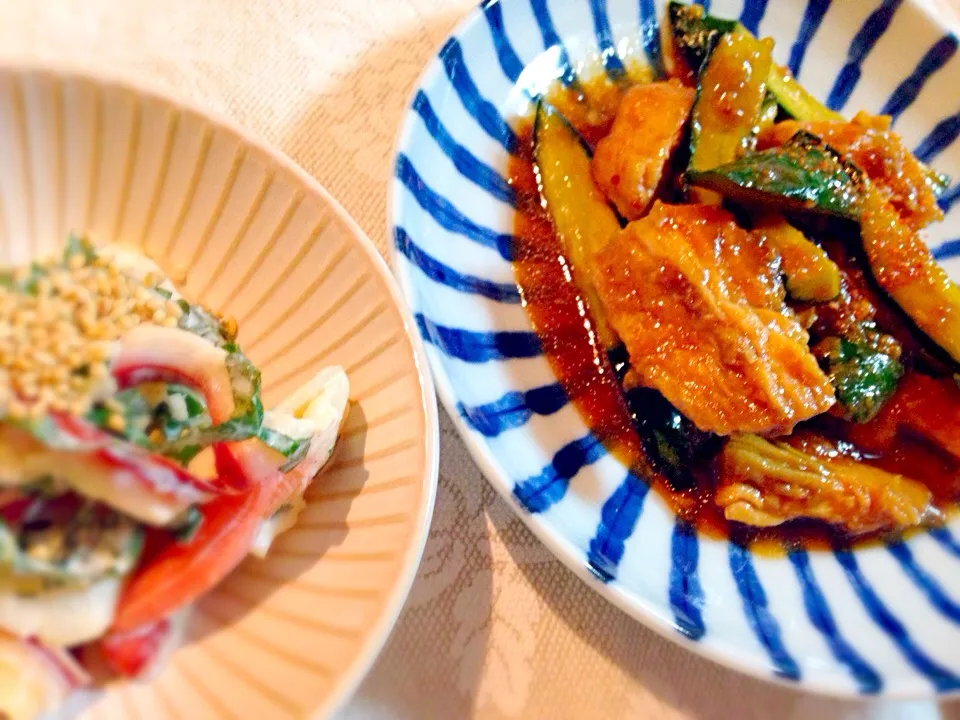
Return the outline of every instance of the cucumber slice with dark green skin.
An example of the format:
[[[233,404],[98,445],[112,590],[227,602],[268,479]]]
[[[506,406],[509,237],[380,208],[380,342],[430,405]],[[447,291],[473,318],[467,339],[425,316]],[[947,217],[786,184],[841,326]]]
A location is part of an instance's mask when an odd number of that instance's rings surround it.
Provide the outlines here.
[[[721,36],[736,30],[745,33],[749,32],[736,21],[718,18],[704,13],[700,5],[688,5],[678,2],[669,2],[668,13],[674,46],[695,73],[701,68]],[[787,68],[772,63],[766,79],[768,90],[787,114],[800,121],[843,120],[842,116],[821,103],[795,80]]]
[[[843,116],[823,105],[800,84],[786,68],[775,64],[771,66],[767,81],[767,86],[769,91],[776,99],[785,112],[793,118],[801,122],[844,120]]]
[[[712,433],[701,431],[685,416],[681,413],[657,390],[643,387],[625,387],[625,379],[630,371],[629,357],[625,348],[622,344],[608,350],[608,358],[622,388],[635,427],[648,457],[656,470],[668,479],[674,490],[689,489],[696,482],[690,472],[699,459],[719,448],[721,439]]]
[[[709,56],[714,45],[721,36],[734,30],[738,25],[737,21],[717,18],[705,13],[702,6],[672,1],[668,6],[668,15],[674,46],[694,72],[698,71]]]
[[[921,233],[902,222],[897,211],[871,183],[867,183],[864,198],[865,211],[862,216],[860,236],[867,261],[877,283],[910,319],[920,331],[950,356],[954,363],[960,364],[960,286],[952,280],[932,255]]]
[[[720,437],[700,430],[657,391],[647,388],[636,388],[626,392],[626,399],[645,450],[657,470],[667,478],[674,490],[682,490],[691,488],[695,481],[690,472],[698,460],[719,447]]]
[[[540,193],[567,258],[574,267],[574,279],[587,300],[600,342],[605,348],[615,344],[615,336],[605,319],[602,306],[591,279],[593,256],[620,228],[618,218],[594,182],[591,170],[591,156],[588,148],[580,136],[561,113],[541,100],[537,107],[533,137],[535,165],[540,186]]]
[[[817,345],[816,352],[834,387],[838,403],[835,407],[845,419],[860,423],[866,422],[875,417],[885,402],[893,395],[903,374],[903,368],[899,360],[864,343],[841,338],[828,338]]]
[[[786,288],[791,297],[798,300],[814,302],[828,302],[839,294],[841,286],[840,270],[821,247],[805,237],[803,233],[789,224],[779,213],[763,213],[753,220],[753,234],[762,238],[777,251],[781,258],[782,270],[786,278]]]
[[[717,192],[739,203],[784,211],[805,212],[830,215],[853,220],[859,220],[864,185],[861,171],[816,137],[804,131],[799,131],[783,146],[748,155],[727,164],[704,171],[688,170],[685,177],[688,184]]]
[[[734,161],[752,145],[752,138],[759,121],[766,92],[765,79],[771,64],[772,41],[758,40],[748,33],[736,31],[721,37],[700,74],[696,99],[691,116],[691,153],[689,168],[695,171],[707,171]],[[698,189],[692,193],[697,202],[719,204],[721,199],[714,194]]]

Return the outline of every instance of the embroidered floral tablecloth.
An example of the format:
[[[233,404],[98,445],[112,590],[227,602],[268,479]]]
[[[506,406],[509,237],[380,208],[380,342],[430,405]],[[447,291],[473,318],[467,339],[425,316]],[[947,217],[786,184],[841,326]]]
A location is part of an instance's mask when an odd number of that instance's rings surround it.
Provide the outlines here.
[[[746,678],[684,652],[602,601],[542,548],[481,476],[445,415],[442,419],[440,485],[432,530],[420,571],[402,618],[379,661],[343,714],[344,718],[663,718],[815,718],[819,720],[960,717],[960,705],[928,703],[850,703],[810,697]],[[22,55],[74,62],[152,81],[228,114],[283,150],[316,176],[344,205],[383,252],[387,249],[385,202],[392,144],[405,102],[419,71],[457,21],[474,5],[473,0],[0,0],[0,58]],[[960,19],[960,0],[927,0],[936,11]]]

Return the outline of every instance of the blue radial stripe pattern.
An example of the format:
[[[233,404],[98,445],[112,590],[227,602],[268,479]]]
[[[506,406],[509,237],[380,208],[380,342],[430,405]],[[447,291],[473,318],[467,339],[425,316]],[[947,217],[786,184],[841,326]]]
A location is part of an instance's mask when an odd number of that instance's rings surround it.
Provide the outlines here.
[[[869,549],[871,562],[860,563],[861,550],[793,550],[780,559],[756,559],[749,549],[699,532],[696,526],[679,518],[645,480],[622,465],[573,412],[535,331],[516,325],[521,295],[508,278],[515,239],[511,216],[518,198],[507,172],[507,160],[525,150],[512,119],[549,81],[558,78],[575,89],[588,74],[584,60],[616,82],[630,64],[618,54],[624,47],[662,73],[658,23],[666,0],[483,0],[462,26],[449,37],[414,92],[400,138],[391,188],[393,259],[429,355],[440,393],[492,482],[566,564],[635,617],[664,627],[715,657],[736,654],[740,666],[759,676],[787,678],[799,686],[843,694],[911,694],[960,690],[960,650],[942,639],[960,628],[960,599],[954,579],[960,569],[959,523]],[[940,172],[960,177],[960,111],[937,90],[958,79],[957,38],[917,9],[915,0],[866,0],[863,12],[852,12],[838,0],[715,0],[700,3],[719,17],[736,18],[750,30],[774,37],[778,55],[800,79],[824,90],[822,100],[850,116],[858,109],[891,115],[907,146]],[[932,232],[935,257],[946,260],[960,256],[960,228],[955,209],[960,187],[950,187],[939,199],[947,219]],[[912,52],[884,57],[884,73],[874,73],[879,53],[900,43]],[[913,601],[909,608],[897,602],[896,581]]]
[[[942,666],[933,660],[921,649],[902,623],[877,595],[876,591],[861,573],[856,558],[852,552],[844,550],[835,552],[835,556],[842,567],[855,591],[871,619],[886,632],[888,636],[897,646],[905,658],[916,670],[924,675],[937,690],[943,691],[960,689],[960,678],[952,671]]]
[[[604,582],[608,582],[616,578],[618,566],[623,556],[626,541],[631,535],[641,514],[649,488],[647,484],[629,471],[625,479],[603,505],[601,511],[601,521],[597,528],[596,535],[591,539],[587,556],[589,568]]]
[[[559,48],[560,52],[559,58],[561,73],[561,79],[567,86],[576,86],[578,82],[578,77],[570,61],[569,55],[561,39],[557,33],[548,7],[547,0],[530,0],[530,4],[538,23],[543,42],[544,48]]]
[[[797,550],[788,554],[789,560],[793,566],[802,590],[805,610],[812,624],[820,633],[838,662],[847,668],[857,683],[859,690],[865,694],[876,694],[883,688],[883,681],[877,672],[849,643],[841,633],[823,591],[812,573],[809,557],[805,551]]]
[[[936,124],[929,133],[915,148],[914,152],[921,161],[931,163],[941,152],[955,141],[960,133],[960,112],[945,118]]]
[[[730,568],[743,602],[744,612],[756,636],[769,655],[776,669],[774,673],[785,679],[800,680],[801,672],[797,663],[783,644],[779,624],[769,609],[766,594],[760,582],[753,564],[750,551],[735,543],[729,543]]]
[[[489,27],[496,50],[497,58],[503,72],[510,81],[514,83],[518,81],[524,65],[510,43],[505,33],[503,19],[502,7],[499,0],[487,0],[481,6]]]
[[[948,597],[935,578],[918,565],[909,546],[902,542],[896,542],[888,544],[888,549],[898,562],[905,573],[935,608],[943,615],[952,621],[960,623],[960,606]]]
[[[558,382],[528,390],[510,392],[494,401],[480,405],[470,406],[458,402],[458,410],[473,429],[488,437],[496,437],[506,430],[523,426],[533,415],[548,416],[560,411],[568,403],[566,393]]]
[[[759,34],[759,27],[760,23],[763,19],[767,6],[767,0],[745,0],[743,8],[740,17],[740,22],[751,32],[755,34]]]
[[[940,544],[943,548],[956,557],[960,559],[960,544],[948,529],[943,527],[939,528],[934,528],[929,531],[929,535]]]
[[[437,117],[428,98],[422,91],[418,91],[414,99],[412,106],[437,144],[450,159],[461,175],[467,178],[485,191],[503,202],[513,205],[516,199],[514,190],[501,175],[475,157],[465,148],[455,141]]]
[[[440,57],[447,77],[466,109],[479,125],[509,153],[516,153],[519,142],[513,130],[500,114],[497,107],[482,97],[465,62],[462,49],[457,39],[451,38],[440,51]]]
[[[625,74],[625,68],[622,61],[617,53],[606,9],[606,0],[589,0],[593,19],[595,32],[604,68],[609,76],[613,79],[621,79]]]
[[[458,291],[475,294],[504,303],[516,304],[520,302],[519,290],[515,284],[498,283],[464,274],[438,261],[418,247],[403,228],[397,227],[395,231],[395,244],[400,253],[432,280]]]
[[[945,260],[960,255],[960,239],[953,239],[942,243],[933,249],[933,255],[936,260]]]
[[[937,41],[924,55],[911,74],[900,83],[885,103],[881,109],[881,114],[890,115],[894,124],[906,108],[914,102],[928,80],[936,73],[941,70],[957,51],[958,43],[956,36],[952,33],[948,33]]]
[[[944,213],[948,213],[952,208],[960,196],[960,186],[954,185],[946,190],[941,196],[938,201],[938,205]]]
[[[469,239],[478,244],[495,250],[505,259],[509,260],[512,256],[513,239],[510,235],[498,233],[471,220],[458,210],[449,200],[426,183],[406,156],[401,154],[397,157],[396,168],[397,177],[413,196],[420,207],[425,211],[443,228]]]
[[[650,65],[657,73],[662,73],[662,59],[659,38],[659,28],[656,8],[653,0],[639,0],[639,22],[638,35],[645,54]]]
[[[696,530],[687,522],[677,519],[671,541],[671,567],[669,579],[669,598],[677,629],[691,640],[700,640],[706,632],[702,614],[705,597],[698,575],[699,547]]]
[[[824,17],[831,3],[831,0],[807,0],[807,4],[800,27],[791,47],[788,64],[790,70],[794,76],[798,77],[806,55],[807,50]]]
[[[435,324],[420,313],[414,316],[422,336],[450,356],[471,363],[480,363],[489,361],[536,357],[541,353],[540,343],[536,335],[531,332],[504,331],[500,332],[477,332]]]
[[[827,106],[835,110],[841,110],[852,93],[861,76],[861,64],[889,26],[897,9],[902,5],[902,0],[883,0],[879,7],[872,13],[854,37],[848,52],[847,61],[836,78],[826,102]]]
[[[604,446],[591,434],[563,446],[556,454],[550,465],[546,466],[539,474],[525,479],[517,483],[513,490],[514,497],[528,512],[535,513],[543,512],[561,500],[566,492],[571,479],[584,468],[595,462],[605,454]]]

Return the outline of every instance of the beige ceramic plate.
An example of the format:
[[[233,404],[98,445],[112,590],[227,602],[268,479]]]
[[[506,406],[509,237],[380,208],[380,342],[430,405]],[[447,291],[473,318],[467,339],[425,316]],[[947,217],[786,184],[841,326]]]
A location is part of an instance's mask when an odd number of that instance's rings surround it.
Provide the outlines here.
[[[69,231],[88,234],[98,243],[116,242],[140,248],[175,278],[186,295],[238,318],[241,345],[262,371],[266,405],[279,400],[327,364],[341,364],[350,376],[353,404],[335,461],[314,485],[299,524],[279,541],[266,561],[250,561],[197,607],[188,642],[149,685],[115,684],[84,710],[83,718],[301,718],[327,715],[352,692],[384,643],[410,587],[424,544],[435,495],[437,468],[437,409],[421,348],[388,271],[370,241],[329,195],[301,169],[232,126],[158,94],[95,78],[43,69],[0,66],[0,261],[19,264],[56,251]]]

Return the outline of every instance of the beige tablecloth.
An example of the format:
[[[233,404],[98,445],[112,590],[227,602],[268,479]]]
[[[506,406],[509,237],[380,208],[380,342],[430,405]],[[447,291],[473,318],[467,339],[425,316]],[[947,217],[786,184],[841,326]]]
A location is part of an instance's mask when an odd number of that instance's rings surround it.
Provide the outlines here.
[[[441,480],[432,530],[419,575],[402,618],[380,660],[343,715],[348,718],[689,718],[914,718],[921,720],[945,715],[960,718],[960,706],[938,708],[934,703],[851,704],[807,697],[729,672],[676,648],[601,600],[548,554],[486,483],[444,416],[441,425]],[[420,69],[474,0],[0,0],[0,57],[25,54],[78,63],[153,81],[233,117],[282,149],[311,172],[343,203],[382,251],[387,250],[385,200],[393,138],[407,97]],[[960,18],[960,0],[929,0],[938,10]]]

